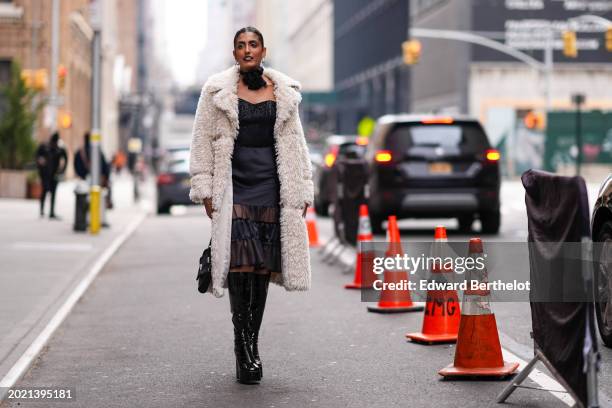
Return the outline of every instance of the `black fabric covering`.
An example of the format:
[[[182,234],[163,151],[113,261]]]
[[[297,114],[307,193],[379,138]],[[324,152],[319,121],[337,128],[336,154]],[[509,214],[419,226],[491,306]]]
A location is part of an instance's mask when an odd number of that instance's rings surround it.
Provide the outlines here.
[[[589,290],[593,283],[583,279],[579,254],[566,254],[567,248],[562,246],[562,242],[580,242],[583,237],[590,237],[588,198],[584,181],[581,177],[565,177],[534,170],[527,170],[521,177],[526,193],[525,197],[528,219],[528,240],[530,244],[530,269],[532,298],[570,299],[578,292]],[[541,351],[565,383],[585,406],[587,402],[587,381],[583,351],[592,342],[595,352],[597,347],[594,325],[594,310],[593,303],[579,302],[535,302],[531,301],[532,324],[535,347]],[[575,245],[577,252],[580,245]]]
[[[365,190],[368,174],[367,164],[363,159],[357,158],[353,158],[339,157],[334,165],[333,176],[335,183],[331,184],[339,186],[332,196],[332,200],[334,204],[334,223],[336,236],[342,241],[355,246],[357,241],[357,235],[359,223],[359,206],[366,203]]]

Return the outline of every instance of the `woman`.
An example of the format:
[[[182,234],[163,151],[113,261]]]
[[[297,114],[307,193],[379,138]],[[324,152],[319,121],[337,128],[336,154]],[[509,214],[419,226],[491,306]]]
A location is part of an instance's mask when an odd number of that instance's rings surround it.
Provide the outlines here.
[[[261,66],[266,54],[262,33],[252,27],[244,27],[234,37],[234,66],[210,77],[204,86],[198,104],[192,138],[190,163],[191,183],[190,199],[204,205],[206,213],[212,220],[212,282],[209,291],[218,297],[223,296],[224,288],[228,288],[232,313],[237,380],[243,383],[257,383],[263,372],[258,350],[258,337],[270,280],[290,291],[309,290],[311,278],[307,233],[304,219],[307,208],[313,201],[312,171],[298,111],[301,99],[299,83],[280,72]]]

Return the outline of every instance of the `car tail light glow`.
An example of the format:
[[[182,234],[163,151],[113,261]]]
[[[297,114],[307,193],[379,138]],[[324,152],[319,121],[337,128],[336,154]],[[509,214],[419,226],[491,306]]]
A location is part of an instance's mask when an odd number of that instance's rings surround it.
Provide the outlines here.
[[[454,119],[451,117],[436,117],[432,118],[423,119],[420,123],[427,124],[450,124],[454,123]]]
[[[390,162],[392,159],[392,154],[390,151],[386,150],[380,150],[376,152],[375,157],[375,161],[379,163],[383,163]]]
[[[174,182],[175,180],[174,176],[170,174],[164,173],[162,173],[158,175],[157,182],[158,185],[170,184]]]
[[[485,156],[488,161],[490,161],[494,162],[499,161],[501,156],[499,151],[494,149],[490,149],[486,151]]]
[[[339,147],[335,145],[330,148],[329,152],[325,155],[324,160],[326,166],[330,168],[334,165],[338,153]]]

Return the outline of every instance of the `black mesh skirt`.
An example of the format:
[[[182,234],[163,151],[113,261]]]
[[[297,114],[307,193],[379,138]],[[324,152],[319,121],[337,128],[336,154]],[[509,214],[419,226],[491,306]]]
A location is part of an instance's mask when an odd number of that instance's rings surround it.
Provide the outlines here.
[[[230,270],[237,268],[244,272],[252,271],[256,273],[281,273],[280,221],[280,207],[274,207],[234,204],[232,214],[231,247]]]

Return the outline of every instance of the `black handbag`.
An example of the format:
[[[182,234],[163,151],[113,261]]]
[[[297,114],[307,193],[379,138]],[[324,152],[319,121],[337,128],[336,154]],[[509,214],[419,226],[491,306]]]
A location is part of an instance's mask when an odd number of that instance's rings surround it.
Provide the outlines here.
[[[206,293],[211,283],[212,277],[211,272],[212,268],[211,257],[211,241],[208,246],[203,252],[200,258],[199,263],[199,267],[196,279],[198,282],[198,291],[201,293]]]

